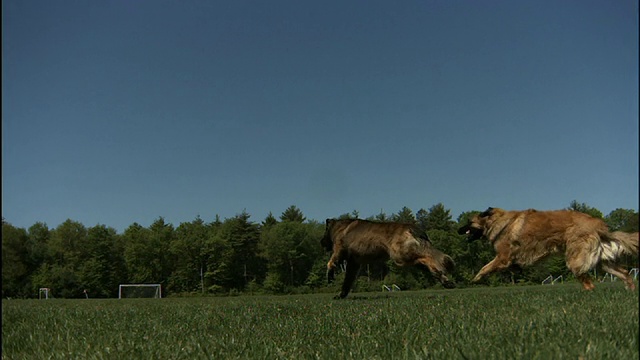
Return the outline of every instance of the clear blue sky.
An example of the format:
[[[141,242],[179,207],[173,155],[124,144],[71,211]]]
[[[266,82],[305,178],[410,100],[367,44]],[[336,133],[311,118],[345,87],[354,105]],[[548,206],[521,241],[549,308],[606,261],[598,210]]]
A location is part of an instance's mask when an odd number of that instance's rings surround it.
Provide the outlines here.
[[[320,220],[356,210],[363,216],[397,212],[405,205],[415,212],[441,202],[456,218],[461,212],[496,207],[511,209],[560,209],[577,199],[607,214],[617,208],[638,209],[639,188],[638,71],[638,1],[366,1],[38,1],[2,1],[2,216],[12,225],[27,228],[40,220],[52,228],[70,218],[89,227],[103,223],[121,232],[135,222],[147,226],[160,216],[176,226],[199,216],[207,222],[236,215],[246,209],[256,223],[272,212],[277,218],[289,205],[296,205],[310,219]]]

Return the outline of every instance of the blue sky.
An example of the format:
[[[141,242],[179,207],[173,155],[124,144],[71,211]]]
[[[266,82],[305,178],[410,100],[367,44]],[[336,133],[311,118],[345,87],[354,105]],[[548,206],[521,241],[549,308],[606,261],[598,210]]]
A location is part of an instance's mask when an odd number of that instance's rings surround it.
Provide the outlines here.
[[[509,209],[560,209],[576,199],[607,213],[617,208],[638,209],[638,1],[377,1],[361,2],[327,1],[62,1],[2,1],[2,216],[13,225],[27,228],[39,220],[54,228],[69,218],[90,227],[101,223],[121,231],[135,222],[147,226],[160,216],[176,226],[199,216],[206,221],[231,217],[246,210],[257,223],[272,212],[276,217],[293,204],[309,218],[321,221],[356,209],[363,218],[383,211],[391,215],[406,206],[416,212],[442,202],[455,218],[462,212],[494,206]]]

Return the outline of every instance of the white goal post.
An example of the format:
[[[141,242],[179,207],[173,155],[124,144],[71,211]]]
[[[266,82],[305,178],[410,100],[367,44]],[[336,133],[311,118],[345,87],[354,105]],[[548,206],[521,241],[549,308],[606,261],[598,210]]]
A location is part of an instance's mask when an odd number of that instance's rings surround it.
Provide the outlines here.
[[[393,284],[390,286],[384,284],[383,283],[382,288],[383,293],[385,290],[390,292],[393,291],[401,291],[400,287],[395,284]]]
[[[119,286],[118,299],[127,298],[162,298],[161,284],[120,284]]]
[[[50,288],[39,288],[39,299],[49,299],[50,297]]]

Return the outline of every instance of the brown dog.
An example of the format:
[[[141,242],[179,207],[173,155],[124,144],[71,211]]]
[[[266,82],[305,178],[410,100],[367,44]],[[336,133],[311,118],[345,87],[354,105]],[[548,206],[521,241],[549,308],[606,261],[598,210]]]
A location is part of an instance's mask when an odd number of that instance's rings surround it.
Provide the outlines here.
[[[497,253],[496,257],[482,268],[471,282],[477,282],[489,274],[503,270],[514,264],[524,267],[535,263],[553,253],[565,253],[566,265],[582,283],[584,289],[590,290],[595,287],[588,273],[598,264],[606,271],[624,281],[626,288],[634,290],[635,286],[632,278],[623,267],[616,263],[622,254],[638,255],[639,233],[610,232],[604,221],[579,212],[569,210],[547,211],[537,211],[532,209],[523,211],[507,211],[496,208],[488,208],[487,210],[471,218],[468,223],[458,230],[458,234],[467,234],[470,241],[484,237],[492,243]]]
[[[361,265],[375,261],[383,261],[390,258],[399,266],[405,266],[419,264],[426,266],[432,274],[447,288],[456,287],[446,276],[453,270],[454,264],[452,259],[432,246],[426,234],[410,224],[375,222],[357,219],[347,219],[343,220],[327,219],[325,234],[320,243],[328,250],[333,252],[327,266],[327,276],[329,282],[333,281],[336,264],[343,260],[347,260],[346,273],[341,292],[335,298],[343,298],[347,296],[356,278]]]

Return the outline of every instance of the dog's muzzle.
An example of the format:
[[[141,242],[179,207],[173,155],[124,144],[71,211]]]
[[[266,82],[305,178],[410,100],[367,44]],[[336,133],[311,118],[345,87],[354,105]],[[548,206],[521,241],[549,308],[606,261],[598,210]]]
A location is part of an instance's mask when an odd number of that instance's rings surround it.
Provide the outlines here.
[[[479,239],[483,236],[483,231],[479,229],[473,228],[469,225],[466,225],[458,229],[458,234],[463,235],[467,235],[467,240],[469,241],[473,241]]]

